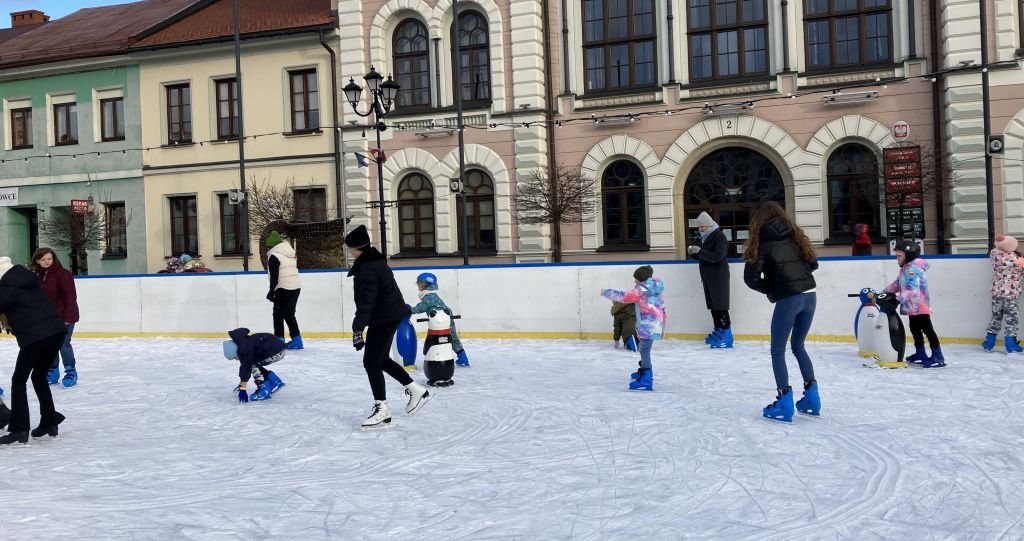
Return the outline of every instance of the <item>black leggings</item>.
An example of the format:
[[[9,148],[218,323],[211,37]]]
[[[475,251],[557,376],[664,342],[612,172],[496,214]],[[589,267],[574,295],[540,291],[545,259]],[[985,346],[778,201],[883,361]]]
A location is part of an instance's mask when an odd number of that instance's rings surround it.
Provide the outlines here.
[[[275,292],[273,310],[273,323],[275,337],[284,338],[284,324],[287,323],[290,336],[293,339],[300,336],[300,332],[297,321],[295,316],[297,304],[301,289],[291,290],[278,288]]]
[[[924,315],[915,315],[909,316],[910,329],[914,340],[915,347],[924,347],[924,335],[927,335],[928,341],[930,346],[933,351],[940,347],[939,339],[933,328],[929,313]]]
[[[413,382],[412,378],[400,364],[390,358],[390,351],[396,332],[402,321],[396,321],[372,325],[367,330],[363,355],[363,364],[369,380],[374,400],[381,401],[386,400],[385,372],[404,386]]]
[[[711,314],[713,319],[715,329],[729,329],[731,326],[731,322],[728,310],[722,311],[711,310]]]
[[[28,431],[30,427],[26,384],[30,377],[39,402],[40,416],[40,426],[48,427],[58,424],[63,420],[63,416],[56,412],[47,378],[47,374],[52,360],[64,342],[65,333],[61,332],[31,343],[20,348],[12,378],[11,399],[12,416],[8,430],[12,432]]]

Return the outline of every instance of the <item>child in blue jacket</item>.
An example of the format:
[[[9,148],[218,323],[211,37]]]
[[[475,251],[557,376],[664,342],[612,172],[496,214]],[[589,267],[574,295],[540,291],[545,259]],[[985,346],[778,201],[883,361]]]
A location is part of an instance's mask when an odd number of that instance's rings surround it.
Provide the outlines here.
[[[248,328],[239,328],[229,332],[230,340],[223,342],[224,356],[228,359],[238,359],[240,384],[235,389],[240,403],[246,403],[250,400],[269,400],[276,391],[286,385],[274,372],[266,370],[265,366],[277,362],[285,356],[286,344],[274,335],[269,333],[259,333],[251,334]],[[257,384],[257,391],[250,397],[247,393],[247,386],[251,374]]]
[[[448,310],[447,306],[437,293],[438,286],[436,276],[431,273],[422,273],[417,278],[418,295],[420,299],[419,303],[411,308],[411,314],[426,313],[432,310]],[[456,364],[460,366],[469,366],[469,360],[457,335],[454,319],[453,319],[450,327],[453,350],[457,356]]]

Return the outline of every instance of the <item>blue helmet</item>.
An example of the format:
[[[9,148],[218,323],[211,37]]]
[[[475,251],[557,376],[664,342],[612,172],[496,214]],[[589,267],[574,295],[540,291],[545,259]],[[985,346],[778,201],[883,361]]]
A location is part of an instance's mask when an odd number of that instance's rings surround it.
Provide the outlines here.
[[[437,286],[437,278],[434,274],[430,273],[422,273],[417,276],[417,282],[422,282],[430,286]]]

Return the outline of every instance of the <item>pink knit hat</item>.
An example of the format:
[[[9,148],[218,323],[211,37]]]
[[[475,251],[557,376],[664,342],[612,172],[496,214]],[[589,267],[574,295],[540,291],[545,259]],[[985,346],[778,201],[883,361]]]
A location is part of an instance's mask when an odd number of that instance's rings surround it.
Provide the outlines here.
[[[1018,246],[1018,240],[1011,236],[997,236],[995,244],[997,248],[1003,251],[1008,252],[1013,252],[1017,250]]]

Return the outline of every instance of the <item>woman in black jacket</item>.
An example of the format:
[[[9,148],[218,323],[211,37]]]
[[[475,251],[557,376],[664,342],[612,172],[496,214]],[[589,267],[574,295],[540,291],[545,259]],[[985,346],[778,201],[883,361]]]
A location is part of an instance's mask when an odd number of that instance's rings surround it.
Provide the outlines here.
[[[728,240],[715,221],[706,212],[702,212],[696,220],[701,240],[700,245],[688,246],[688,252],[699,260],[699,271],[704,292],[707,309],[711,311],[714,329],[704,341],[712,348],[733,348],[733,338],[729,313],[730,281],[729,265],[727,260],[729,245]]]
[[[364,429],[387,426],[391,420],[390,410],[386,401],[385,372],[404,386],[409,399],[406,408],[406,414],[414,414],[429,400],[430,394],[426,388],[413,381],[402,365],[390,358],[389,353],[398,328],[403,320],[409,317],[411,312],[400,291],[385,257],[375,248],[371,246],[368,232],[364,226],[358,226],[345,237],[345,243],[354,262],[347,276],[354,278],[353,288],[356,311],[352,326],[354,348],[359,351],[364,349],[363,362],[375,401],[371,415],[361,424]],[[363,335],[368,326],[365,342]]]
[[[751,219],[750,234],[744,249],[745,268],[744,281],[752,289],[765,294],[775,306],[771,324],[771,357],[778,393],[776,401],[763,409],[763,417],[791,423],[794,411],[794,406],[785,357],[786,342],[789,337],[793,353],[797,359],[804,382],[804,396],[796,404],[796,409],[805,414],[816,416],[820,414],[820,400],[812,362],[803,344],[810,329],[816,307],[816,284],[812,274],[819,266],[809,239],[777,203],[768,203],[760,206]]]
[[[34,273],[22,265],[13,265],[9,257],[0,257],[0,312],[6,319],[5,330],[15,335],[20,350],[17,359],[11,385],[11,417],[7,434],[0,438],[0,445],[28,442],[30,424],[26,384],[30,377],[39,402],[41,419],[38,428],[32,431],[32,437],[57,436],[59,425],[65,417],[56,411],[47,379],[50,364],[64,342],[67,331],[64,322],[42,290],[39,281]]]

